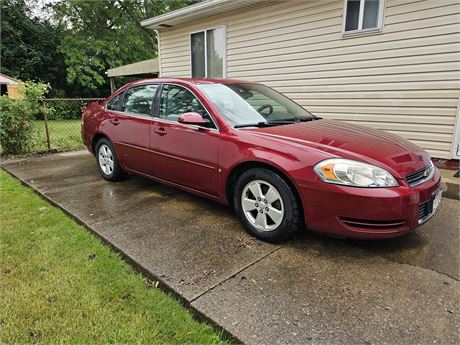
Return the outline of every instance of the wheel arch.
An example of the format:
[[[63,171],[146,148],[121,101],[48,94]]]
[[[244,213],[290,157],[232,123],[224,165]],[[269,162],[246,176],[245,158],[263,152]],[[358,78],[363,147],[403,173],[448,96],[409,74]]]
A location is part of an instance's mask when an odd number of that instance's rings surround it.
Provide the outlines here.
[[[281,177],[288,185],[293,191],[295,196],[300,204],[303,213],[303,203],[298,190],[296,186],[293,181],[289,178],[287,174],[279,168],[275,166],[265,162],[259,161],[246,161],[239,164],[232,168],[230,172],[226,181],[225,190],[225,196],[226,196],[228,205],[233,208],[233,196],[234,190],[238,177],[245,171],[249,169],[258,168],[263,168],[271,171],[275,173]]]
[[[93,136],[91,143],[91,149],[94,155],[96,155],[96,153],[95,151],[97,143],[100,139],[105,138],[109,140],[110,141],[109,137],[103,133],[99,132]]]

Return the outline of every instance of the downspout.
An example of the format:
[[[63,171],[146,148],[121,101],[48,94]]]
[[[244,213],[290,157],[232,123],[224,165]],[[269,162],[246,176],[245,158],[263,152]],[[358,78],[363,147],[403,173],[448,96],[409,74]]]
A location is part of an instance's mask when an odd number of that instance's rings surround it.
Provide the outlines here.
[[[451,159],[460,159],[460,94],[459,96],[457,108],[456,118],[454,130],[453,137],[451,152]]]
[[[161,52],[160,35],[160,31],[157,29],[154,30],[154,31],[156,35],[157,43],[157,51],[158,67],[159,65],[158,72],[158,77],[162,77],[162,71],[161,56]]]

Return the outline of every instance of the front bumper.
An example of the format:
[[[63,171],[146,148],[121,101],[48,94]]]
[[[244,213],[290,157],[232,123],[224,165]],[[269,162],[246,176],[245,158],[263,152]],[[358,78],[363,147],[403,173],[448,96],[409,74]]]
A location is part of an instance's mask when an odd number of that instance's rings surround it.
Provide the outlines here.
[[[410,231],[429,219],[434,213],[433,208],[429,209],[430,202],[432,207],[434,198],[440,190],[440,175],[437,169],[434,176],[429,180],[415,187],[401,186],[390,188],[360,188],[328,184],[321,181],[309,181],[303,180],[297,181],[303,205],[306,225],[310,230],[336,237],[367,239],[381,239],[399,236]],[[422,214],[425,210],[429,213]],[[426,205],[428,209],[423,209]]]

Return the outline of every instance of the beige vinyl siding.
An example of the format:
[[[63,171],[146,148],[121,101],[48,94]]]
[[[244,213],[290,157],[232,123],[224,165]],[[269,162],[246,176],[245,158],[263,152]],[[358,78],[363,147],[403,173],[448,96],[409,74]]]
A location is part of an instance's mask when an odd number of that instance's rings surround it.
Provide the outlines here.
[[[179,77],[190,77],[190,59],[189,32],[225,25],[227,29],[227,77],[264,83],[284,93],[315,114],[328,118],[347,121],[389,131],[407,138],[425,148],[433,157],[450,158],[460,90],[460,4],[458,0],[386,0],[383,33],[344,38],[342,32],[343,0],[317,0],[313,1],[277,1],[182,25],[178,27],[160,31],[161,51],[161,61],[160,72],[162,76]]]

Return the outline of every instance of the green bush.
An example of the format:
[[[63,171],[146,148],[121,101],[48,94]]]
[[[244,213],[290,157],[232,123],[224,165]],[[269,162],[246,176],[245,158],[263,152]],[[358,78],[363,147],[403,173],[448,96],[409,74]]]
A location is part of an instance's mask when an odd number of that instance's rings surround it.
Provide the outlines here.
[[[85,102],[81,101],[55,100],[57,101],[48,101],[46,105],[50,112],[47,115],[49,120],[62,120],[81,119],[82,113],[82,108],[85,104]],[[37,119],[42,119],[41,117]]]
[[[26,82],[24,83],[20,82],[18,86],[18,91],[21,96],[19,100],[13,100],[5,96],[0,96],[0,143],[4,154],[20,154],[29,151],[34,144],[34,129],[31,121],[39,114],[44,111],[42,103],[44,95],[48,88],[48,85],[42,83]]]
[[[4,154],[16,154],[26,152],[31,148],[33,131],[31,119],[31,113],[27,103],[23,100],[12,100],[5,95],[0,97],[0,141]]]

